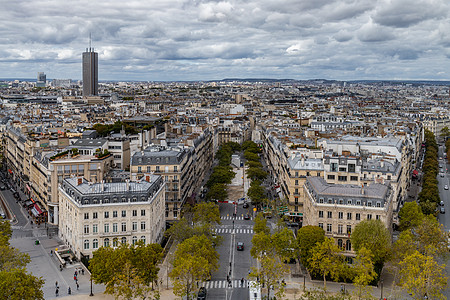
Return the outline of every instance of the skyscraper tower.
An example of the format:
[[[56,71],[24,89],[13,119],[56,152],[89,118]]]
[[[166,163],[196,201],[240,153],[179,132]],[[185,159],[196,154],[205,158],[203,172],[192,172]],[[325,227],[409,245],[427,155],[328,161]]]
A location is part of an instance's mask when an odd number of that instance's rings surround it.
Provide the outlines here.
[[[93,51],[95,50],[91,46],[91,40],[89,43],[89,51],[88,49],[82,54],[83,90],[83,96],[89,96],[98,95],[98,53]]]
[[[36,87],[45,87],[46,83],[46,76],[44,72],[38,72],[37,75]]]

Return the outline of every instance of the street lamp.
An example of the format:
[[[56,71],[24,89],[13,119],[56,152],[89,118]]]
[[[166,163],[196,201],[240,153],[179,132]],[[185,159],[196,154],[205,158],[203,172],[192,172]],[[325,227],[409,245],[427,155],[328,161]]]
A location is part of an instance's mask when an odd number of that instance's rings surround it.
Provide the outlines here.
[[[380,282],[381,289],[381,293],[380,300],[384,299],[383,298],[383,279],[381,279]]]
[[[91,273],[90,280],[91,284],[90,289],[90,295],[88,296],[94,296],[93,291],[92,274]]]

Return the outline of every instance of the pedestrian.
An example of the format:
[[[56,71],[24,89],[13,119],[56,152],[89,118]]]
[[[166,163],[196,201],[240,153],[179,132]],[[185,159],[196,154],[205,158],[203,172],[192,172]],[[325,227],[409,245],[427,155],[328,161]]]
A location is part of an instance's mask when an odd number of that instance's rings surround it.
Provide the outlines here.
[[[79,289],[79,285],[78,282],[76,283],[77,291]]]
[[[62,271],[62,268],[63,270],[61,263],[60,265],[60,271]]]
[[[75,276],[79,275],[78,274],[76,269],[74,275]]]
[[[228,283],[228,287],[232,287],[231,282],[231,280],[229,280]]]
[[[82,275],[84,275],[84,269],[81,269]]]
[[[68,294],[71,295],[71,288],[69,286],[68,290]]]
[[[77,281],[77,277],[78,276],[74,275],[74,280]]]
[[[241,287],[243,287],[244,283],[244,278],[241,278]]]
[[[59,287],[56,287],[56,289],[55,293],[56,297],[58,297],[59,291]]]
[[[58,281],[55,282],[55,287],[58,288]]]

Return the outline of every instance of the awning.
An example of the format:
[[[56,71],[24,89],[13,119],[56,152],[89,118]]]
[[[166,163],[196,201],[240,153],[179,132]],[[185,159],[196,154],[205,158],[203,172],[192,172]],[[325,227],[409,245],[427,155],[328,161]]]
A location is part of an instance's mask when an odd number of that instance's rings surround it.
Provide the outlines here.
[[[42,214],[42,210],[40,209],[39,205],[35,203],[33,209],[32,210],[36,209],[35,210],[39,213],[37,214]]]
[[[414,170],[413,173],[413,175],[418,175],[419,172],[416,170]]]
[[[31,210],[31,211],[36,218],[39,214],[35,207],[34,206]]]
[[[11,175],[13,173],[11,169],[8,169],[8,171]]]

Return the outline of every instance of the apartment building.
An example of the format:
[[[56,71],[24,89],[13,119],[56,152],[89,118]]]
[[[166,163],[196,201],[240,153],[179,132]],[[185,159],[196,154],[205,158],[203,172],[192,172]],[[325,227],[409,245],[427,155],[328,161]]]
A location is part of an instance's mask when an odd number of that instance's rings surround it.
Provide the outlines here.
[[[92,257],[93,252],[102,246],[107,246],[117,247],[122,243],[134,244],[139,241],[146,243],[161,243],[165,228],[165,217],[164,210],[165,196],[164,182],[161,176],[146,174],[141,181],[116,183],[93,183],[81,177],[72,177],[64,179],[59,187],[60,221],[59,236],[72,250],[77,257]]]
[[[130,176],[133,181],[147,173],[151,173],[162,176],[165,183],[165,216],[167,222],[173,222],[179,218],[181,209],[184,204],[193,194],[197,179],[194,176],[193,148],[191,147],[151,145],[143,151],[136,152],[132,155],[130,169]]]
[[[327,183],[322,177],[307,177],[304,186],[304,190],[306,198],[305,204],[304,225],[318,226],[324,229],[326,236],[334,239],[339,247],[345,250],[346,256],[354,256],[355,253],[352,247],[350,238],[352,231],[361,220],[379,219],[392,233],[393,209],[393,194],[390,185],[374,183],[368,186],[361,186],[349,184],[339,184]]]

